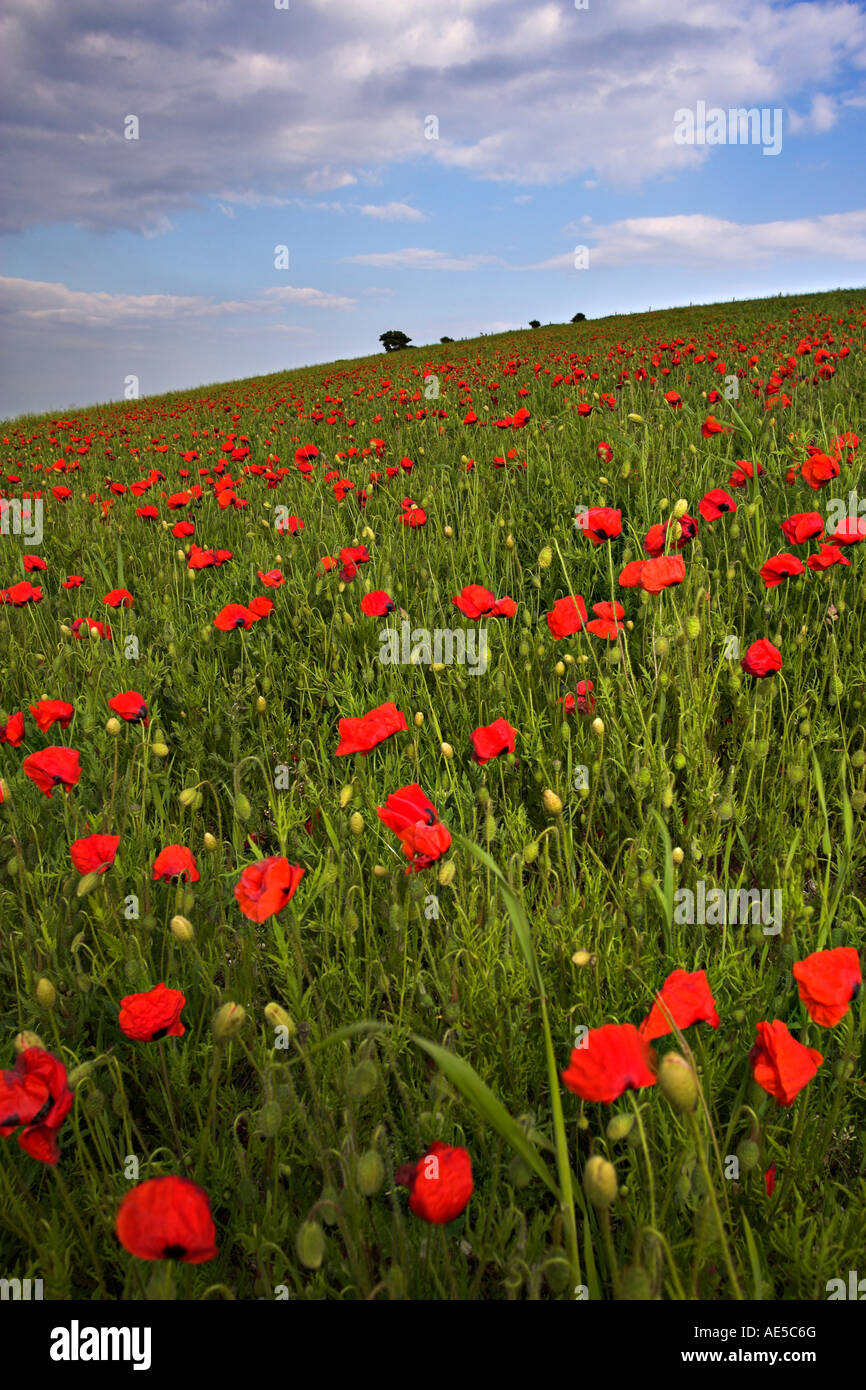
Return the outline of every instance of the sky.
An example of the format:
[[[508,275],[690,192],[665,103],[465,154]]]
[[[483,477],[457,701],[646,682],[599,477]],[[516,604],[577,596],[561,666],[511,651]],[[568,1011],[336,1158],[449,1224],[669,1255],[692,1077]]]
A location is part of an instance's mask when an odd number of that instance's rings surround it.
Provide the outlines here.
[[[866,1],[620,0],[303,0],[5,0],[0,25],[0,117],[3,149],[0,224],[0,418],[159,393],[377,352],[382,331],[401,329],[418,345],[542,323],[684,304],[866,285]],[[727,112],[742,108],[764,114],[743,128]]]

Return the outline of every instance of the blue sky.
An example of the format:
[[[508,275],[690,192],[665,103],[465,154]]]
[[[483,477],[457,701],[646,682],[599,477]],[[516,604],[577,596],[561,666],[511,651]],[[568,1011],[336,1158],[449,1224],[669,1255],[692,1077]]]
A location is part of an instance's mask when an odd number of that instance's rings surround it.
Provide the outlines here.
[[[588,7],[521,0],[288,0],[288,10],[262,0],[157,0],[119,7],[104,0],[8,0],[0,24],[0,109],[6,153],[0,221],[1,416],[119,399],[131,374],[146,395],[373,352],[384,329],[401,328],[418,344],[551,321],[685,303],[866,284],[866,5],[828,0],[799,4],[720,0],[683,6],[670,0],[589,0]],[[766,156],[760,144],[682,145],[674,140],[677,111],[709,108],[781,111],[781,150]],[[138,140],[123,137],[129,115],[138,117]],[[274,267],[279,245],[289,247],[289,268]],[[587,268],[574,267],[577,246],[587,247]]]

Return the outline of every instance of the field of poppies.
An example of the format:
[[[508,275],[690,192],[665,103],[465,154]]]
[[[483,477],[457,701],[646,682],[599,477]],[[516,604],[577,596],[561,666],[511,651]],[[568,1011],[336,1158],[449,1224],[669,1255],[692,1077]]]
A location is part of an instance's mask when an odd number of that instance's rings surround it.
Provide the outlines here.
[[[860,444],[866,395],[866,290],[673,310],[480,338],[3,424],[0,532],[0,1278],[43,1279],[45,1299],[826,1300],[865,1264],[866,1031],[858,1001],[866,916],[866,488]]]

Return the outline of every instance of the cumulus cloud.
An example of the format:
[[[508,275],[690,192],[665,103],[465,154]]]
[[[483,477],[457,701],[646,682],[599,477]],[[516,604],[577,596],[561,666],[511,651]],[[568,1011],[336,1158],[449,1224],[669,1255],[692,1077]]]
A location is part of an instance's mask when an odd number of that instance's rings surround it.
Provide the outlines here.
[[[457,256],[433,249],[417,248],[404,248],[400,250],[384,252],[364,253],[343,259],[352,263],[381,268],[391,268],[425,270],[464,271],[474,270],[483,265],[502,264],[500,258],[486,254],[476,254]]]
[[[525,0],[448,0],[423,8],[413,0],[311,0],[286,10],[244,10],[238,0],[148,0],[147,11],[106,0],[66,0],[59,7],[28,0],[6,0],[0,26],[0,108],[6,157],[0,227],[9,230],[65,219],[98,230],[121,227],[158,236],[169,228],[171,216],[216,196],[224,206],[272,206],[373,181],[390,165],[430,161],[478,178],[539,185],[575,177],[631,186],[714,158],[712,151],[674,143],[674,111],[703,100],[710,106],[781,106],[791,114],[786,136],[827,132],[862,98],[866,51],[866,14],[857,0],[817,0],[783,5],[754,0],[698,0],[684,9],[680,0],[610,0],[580,11],[560,0],[526,6]],[[126,115],[139,117],[139,139],[123,138]],[[438,117],[438,138],[428,139],[430,115]],[[842,88],[846,94],[837,106],[825,92]]]
[[[425,214],[419,210],[403,202],[391,202],[384,204],[368,204],[360,206],[359,210],[361,215],[384,221],[408,221],[419,222],[428,220]]]

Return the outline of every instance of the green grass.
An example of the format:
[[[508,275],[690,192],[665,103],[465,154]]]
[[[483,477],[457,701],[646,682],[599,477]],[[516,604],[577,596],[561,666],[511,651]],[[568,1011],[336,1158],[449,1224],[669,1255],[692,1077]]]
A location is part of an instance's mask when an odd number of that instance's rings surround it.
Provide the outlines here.
[[[3,454],[7,497],[63,481],[74,497],[46,503],[42,543],[0,538],[0,587],[28,578],[44,587],[40,605],[0,607],[0,719],[24,709],[28,734],[20,749],[0,747],[0,1063],[12,1066],[14,1034],[32,1029],[72,1073],[75,1096],[55,1170],[0,1141],[0,1275],[44,1278],[46,1298],[136,1298],[497,1299],[609,1297],[825,1299],[827,1282],[863,1264],[866,1035],[858,1002],[833,1030],[809,1022],[791,966],[814,950],[864,943],[865,546],[847,548],[851,563],[764,590],[759,566],[787,546],[778,522],[865,487],[860,452],[820,494],[786,471],[848,429],[864,437],[864,290],[666,311],[490,337],[6,424]],[[642,1021],[669,972],[706,969],[721,1021],[654,1044],[694,1054],[703,1099],[693,1124],[652,1086],[605,1107],[555,1086],[579,1028]],[[220,1255],[202,1266],[140,1262],[117,1243],[113,1216],[133,1181],[171,1173],[194,1177],[209,1193]],[[514,619],[487,619],[488,671],[380,664],[378,632],[401,618],[365,618],[358,606],[365,589],[386,589],[417,628],[470,628],[450,599],[474,582],[518,602]],[[656,596],[615,586],[650,526],[721,485],[742,457],[766,469],[685,551],[686,581]],[[463,1217],[439,1230],[412,1217],[393,1173],[438,1138],[471,1151],[476,1190]],[[417,779],[455,839],[443,861],[413,876],[375,811],[392,791]],[[779,1019],[826,1060],[789,1109],[753,1083],[748,1059],[758,1021]],[[672,893],[697,884],[783,890],[783,930],[678,923]],[[289,907],[260,927],[242,917],[232,891],[241,869],[262,855],[284,855],[307,871]],[[120,998],[163,982],[185,992],[184,1037],[132,1043],[117,1028]],[[247,508],[219,510],[207,483],[201,503],[170,513],[159,498],[211,463],[230,429],[249,438],[249,458],[226,465]],[[621,600],[629,626],[616,644],[582,634],[554,643],[544,618],[558,597]],[[335,757],[339,720],[393,700],[410,726],[367,756]],[[81,751],[82,780],[47,800],[20,769],[23,755],[62,742]],[[229,564],[192,575],[171,531],[134,513],[154,501],[169,525],[190,514],[197,544],[233,550]],[[67,845],[93,830],[122,836],[116,863],[95,885],[79,883]],[[752,682],[725,653],[726,637],[774,640],[785,660],[777,676]],[[621,1189],[606,1220],[584,1197],[582,1174],[591,1152],[614,1161]],[[478,767],[471,759],[471,730],[504,716],[518,732],[515,753]],[[151,882],[150,865],[165,844],[191,848],[202,878],[189,888]],[[572,522],[579,504],[621,508],[623,536],[595,550]],[[726,375],[657,346],[680,338],[742,373],[737,402],[705,400]],[[265,592],[276,609],[247,632],[214,629],[219,609]],[[108,698],[133,688],[149,702],[151,725],[107,732]],[[71,727],[39,735],[27,709],[45,695],[75,704]],[[167,479],[138,500],[126,493],[100,518],[108,480],[130,484],[155,466]],[[71,434],[93,439],[77,473],[40,478]],[[829,333],[835,375],[812,382],[815,355],[795,356],[797,341]],[[357,543],[371,555],[348,584],[317,562]],[[363,509],[323,480],[330,467],[362,488],[372,468],[384,474]],[[225,1000],[247,1010],[239,1037],[218,1045],[210,1021]],[[765,381],[791,354],[790,404],[765,408]],[[585,677],[594,681],[595,713],[564,715],[558,701]],[[462,425],[469,399],[482,420],[530,408],[524,430]],[[303,1264],[295,1242],[306,1221],[325,1230],[319,1267]],[[380,1191],[362,1194],[357,1161],[375,1148],[385,1164]],[[108,617],[113,641],[74,641],[71,620]],[[275,454],[292,470],[272,489],[244,468]],[[757,1165],[726,1178],[727,1157],[750,1137],[760,1146]],[[263,1014],[279,1002],[296,1026],[284,1050]],[[298,401],[328,410],[327,394],[344,402],[336,423],[298,418]],[[311,443],[322,451],[310,481],[294,468],[294,449]],[[599,380],[553,385],[574,354]],[[274,532],[277,505],[305,520],[295,537]],[[640,1117],[623,1140],[607,1138],[608,1121],[620,1112]],[[406,495],[426,509],[426,527],[399,524]],[[736,430],[705,441],[699,428],[708,412]],[[130,611],[102,608],[113,586],[134,594]],[[194,925],[194,941],[179,942],[168,925],[180,913]],[[277,566],[287,584],[265,591],[255,572]],[[383,457],[334,457],[382,438]],[[35,1000],[42,977],[58,991],[52,1010]],[[424,398],[423,371],[438,374],[439,399]],[[26,553],[46,559],[47,572],[24,576]],[[518,467],[494,468],[492,458],[514,448]],[[560,816],[544,810],[546,788],[564,803]],[[407,455],[414,469],[384,478]]]

